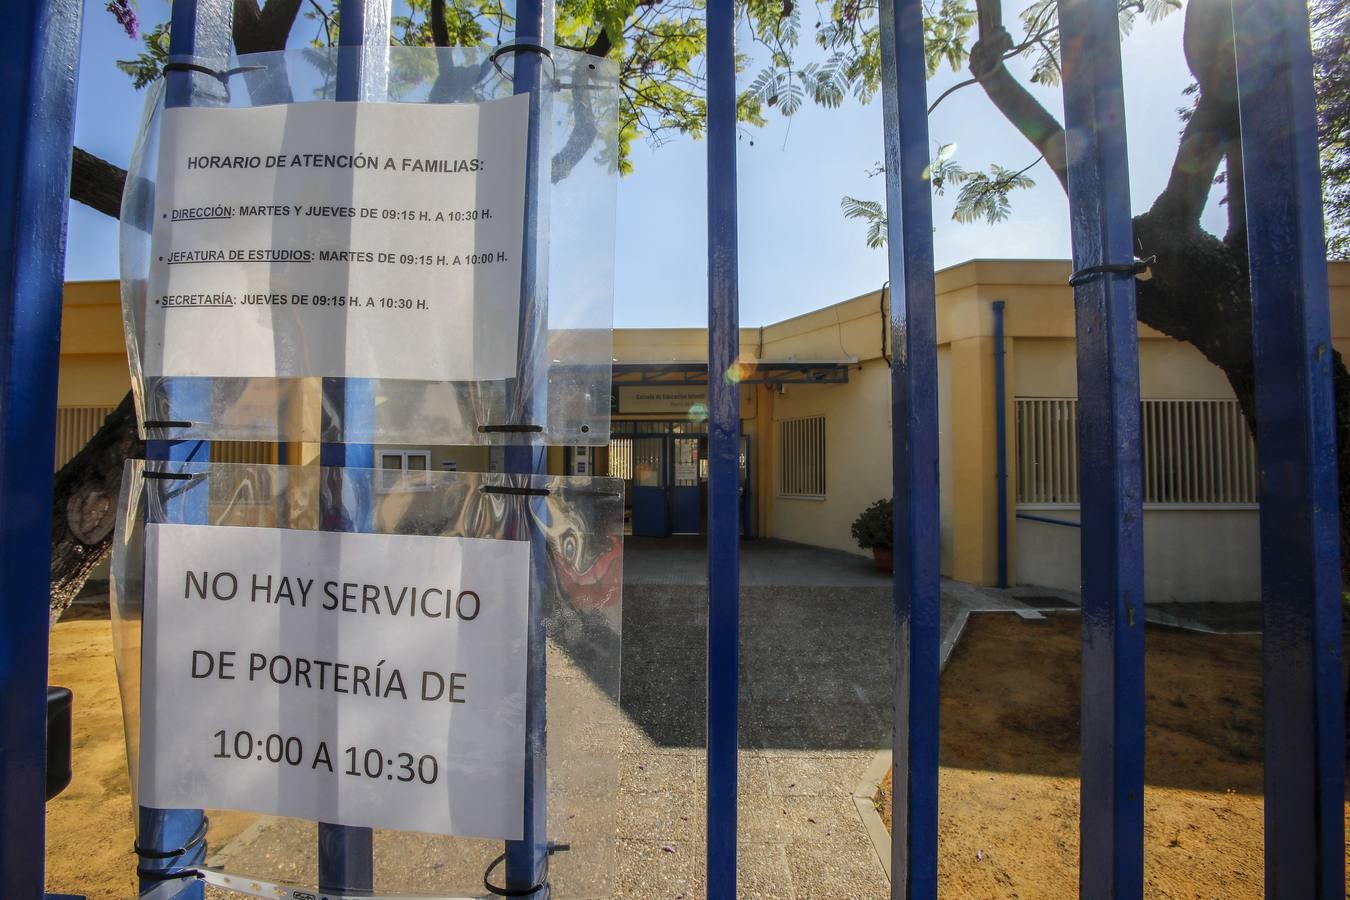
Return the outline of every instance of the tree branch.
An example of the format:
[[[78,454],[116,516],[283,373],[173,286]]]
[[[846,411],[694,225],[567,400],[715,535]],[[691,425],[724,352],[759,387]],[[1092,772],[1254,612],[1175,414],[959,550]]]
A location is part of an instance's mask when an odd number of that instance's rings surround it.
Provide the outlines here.
[[[132,395],[128,393],[90,441],[56,473],[54,480],[51,555],[51,592],[49,602],[50,623],[54,624],[79,593],[89,575],[110,550],[113,536],[124,460],[143,457],[144,445],[138,436]]]
[[[1167,185],[1154,203],[1149,214],[1197,227],[1212,190],[1215,175],[1224,159],[1228,157],[1229,193],[1229,241],[1245,241],[1245,215],[1241,176],[1240,131],[1236,100],[1236,86],[1231,13],[1227,0],[1192,0],[1186,11],[1184,42],[1186,60],[1199,88],[1197,103],[1184,129]]]
[[[1198,225],[1212,188],[1214,177],[1224,156],[1227,140],[1224,127],[1225,114],[1223,101],[1203,91],[1185,127],[1166,187],[1155,200],[1151,211],[1161,216]]]
[[[279,50],[283,50],[303,0],[269,0],[264,7],[260,8],[257,0],[235,0],[233,29],[236,52],[241,54]]]
[[[431,0],[428,15],[434,47],[450,47],[449,31],[446,21],[446,7],[445,0]]]
[[[70,187],[70,198],[115,219],[120,217],[120,205],[127,175],[126,171],[75,146],[72,150],[72,167]]]
[[[976,0],[979,19],[980,39],[972,46],[969,59],[971,73],[1006,119],[1038,150],[1067,192],[1067,161],[1063,127],[1007,69],[1003,56],[1014,46],[1011,37],[1001,22],[1001,7],[998,0]]]

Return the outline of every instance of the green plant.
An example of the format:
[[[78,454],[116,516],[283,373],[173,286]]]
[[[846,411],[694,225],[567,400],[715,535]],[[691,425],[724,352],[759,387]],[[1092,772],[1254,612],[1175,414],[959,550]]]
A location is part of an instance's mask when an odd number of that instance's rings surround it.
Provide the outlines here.
[[[851,527],[851,534],[861,549],[891,549],[893,530],[893,501],[889,497],[875,501],[856,518]]]

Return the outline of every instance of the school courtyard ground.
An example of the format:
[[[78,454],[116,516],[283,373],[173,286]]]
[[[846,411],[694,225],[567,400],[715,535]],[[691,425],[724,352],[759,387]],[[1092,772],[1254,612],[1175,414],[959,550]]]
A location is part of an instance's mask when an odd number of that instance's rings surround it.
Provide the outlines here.
[[[743,543],[740,703],[739,897],[885,898],[888,894],[885,799],[876,800],[890,745],[893,656],[890,581],[861,556],[761,539]],[[1077,837],[1078,617],[1072,595],[1026,588],[1004,591],[949,582],[943,584],[943,712],[940,841],[942,894],[953,897],[1063,897],[1076,892]],[[706,552],[700,539],[626,540],[620,716],[605,690],[585,688],[572,695],[569,717],[606,723],[595,735],[618,768],[613,813],[598,820],[618,836],[613,872],[601,877],[623,898],[694,898],[704,891]],[[1189,629],[1152,625],[1148,635],[1149,743],[1146,840],[1149,897],[1261,896],[1261,728],[1259,635],[1242,633],[1254,620],[1252,609],[1151,609],[1150,620],[1174,622],[1182,614]],[[49,805],[49,889],[115,899],[133,895],[131,809],[106,613],[91,603],[77,608],[53,632],[52,681],[73,687],[76,699],[75,777],[71,788]],[[213,826],[212,862],[249,862],[298,877],[315,866],[312,827],[235,826],[226,818]],[[441,891],[469,879],[443,841],[382,845],[377,838],[376,872],[403,871],[402,887]],[[585,661],[551,652],[555,676],[585,681]]]

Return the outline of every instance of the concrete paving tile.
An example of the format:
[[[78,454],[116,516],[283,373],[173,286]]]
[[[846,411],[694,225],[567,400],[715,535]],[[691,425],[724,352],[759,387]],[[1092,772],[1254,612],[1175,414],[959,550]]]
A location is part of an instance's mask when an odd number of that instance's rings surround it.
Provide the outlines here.
[[[620,839],[656,842],[698,842],[703,840],[706,832],[706,794],[699,792],[684,793],[666,790],[657,790],[645,793],[626,792],[619,806],[617,832]]]
[[[797,838],[842,843],[854,843],[860,846],[870,846],[870,841],[852,798],[789,797],[777,798],[777,807],[782,818],[800,833]]]
[[[706,856],[703,842],[657,842],[641,840],[621,839],[619,843],[619,866],[618,889],[614,896],[623,900],[691,900],[705,895],[706,875]]]
[[[891,703],[893,688],[886,673],[861,672],[838,669],[826,669],[814,672],[796,669],[789,672],[776,673],[746,672],[743,676],[742,683],[752,703],[793,703],[804,706],[820,706],[841,703],[858,703],[880,706]]]
[[[796,898],[803,900],[848,898],[852,900],[886,900],[889,896],[889,883],[870,845],[860,846],[855,842],[829,841],[805,841],[789,844],[785,850]]]
[[[788,703],[765,703],[753,707],[752,714],[762,742],[755,746],[796,750],[845,751],[878,750],[891,745],[891,730],[887,715],[872,705],[842,703],[805,708]]]
[[[769,783],[769,792],[771,797],[849,797],[861,774],[865,769],[874,754],[862,753],[855,756],[832,757],[800,756],[764,757]]]
[[[736,896],[742,900],[749,898],[768,900],[779,900],[796,896],[784,845],[779,843],[760,843],[743,841],[738,843],[738,864]]]

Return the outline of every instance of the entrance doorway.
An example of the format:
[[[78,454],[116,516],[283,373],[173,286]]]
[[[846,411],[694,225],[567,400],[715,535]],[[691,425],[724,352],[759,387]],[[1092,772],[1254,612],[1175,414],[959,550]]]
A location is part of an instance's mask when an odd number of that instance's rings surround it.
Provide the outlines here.
[[[607,457],[607,474],[625,480],[625,531],[631,535],[657,537],[704,534],[706,529],[709,463],[706,424],[686,421],[644,421],[640,422],[615,422]],[[740,459],[740,496],[742,507],[742,536],[748,536],[752,533],[746,512],[750,508],[749,439],[742,436]]]

